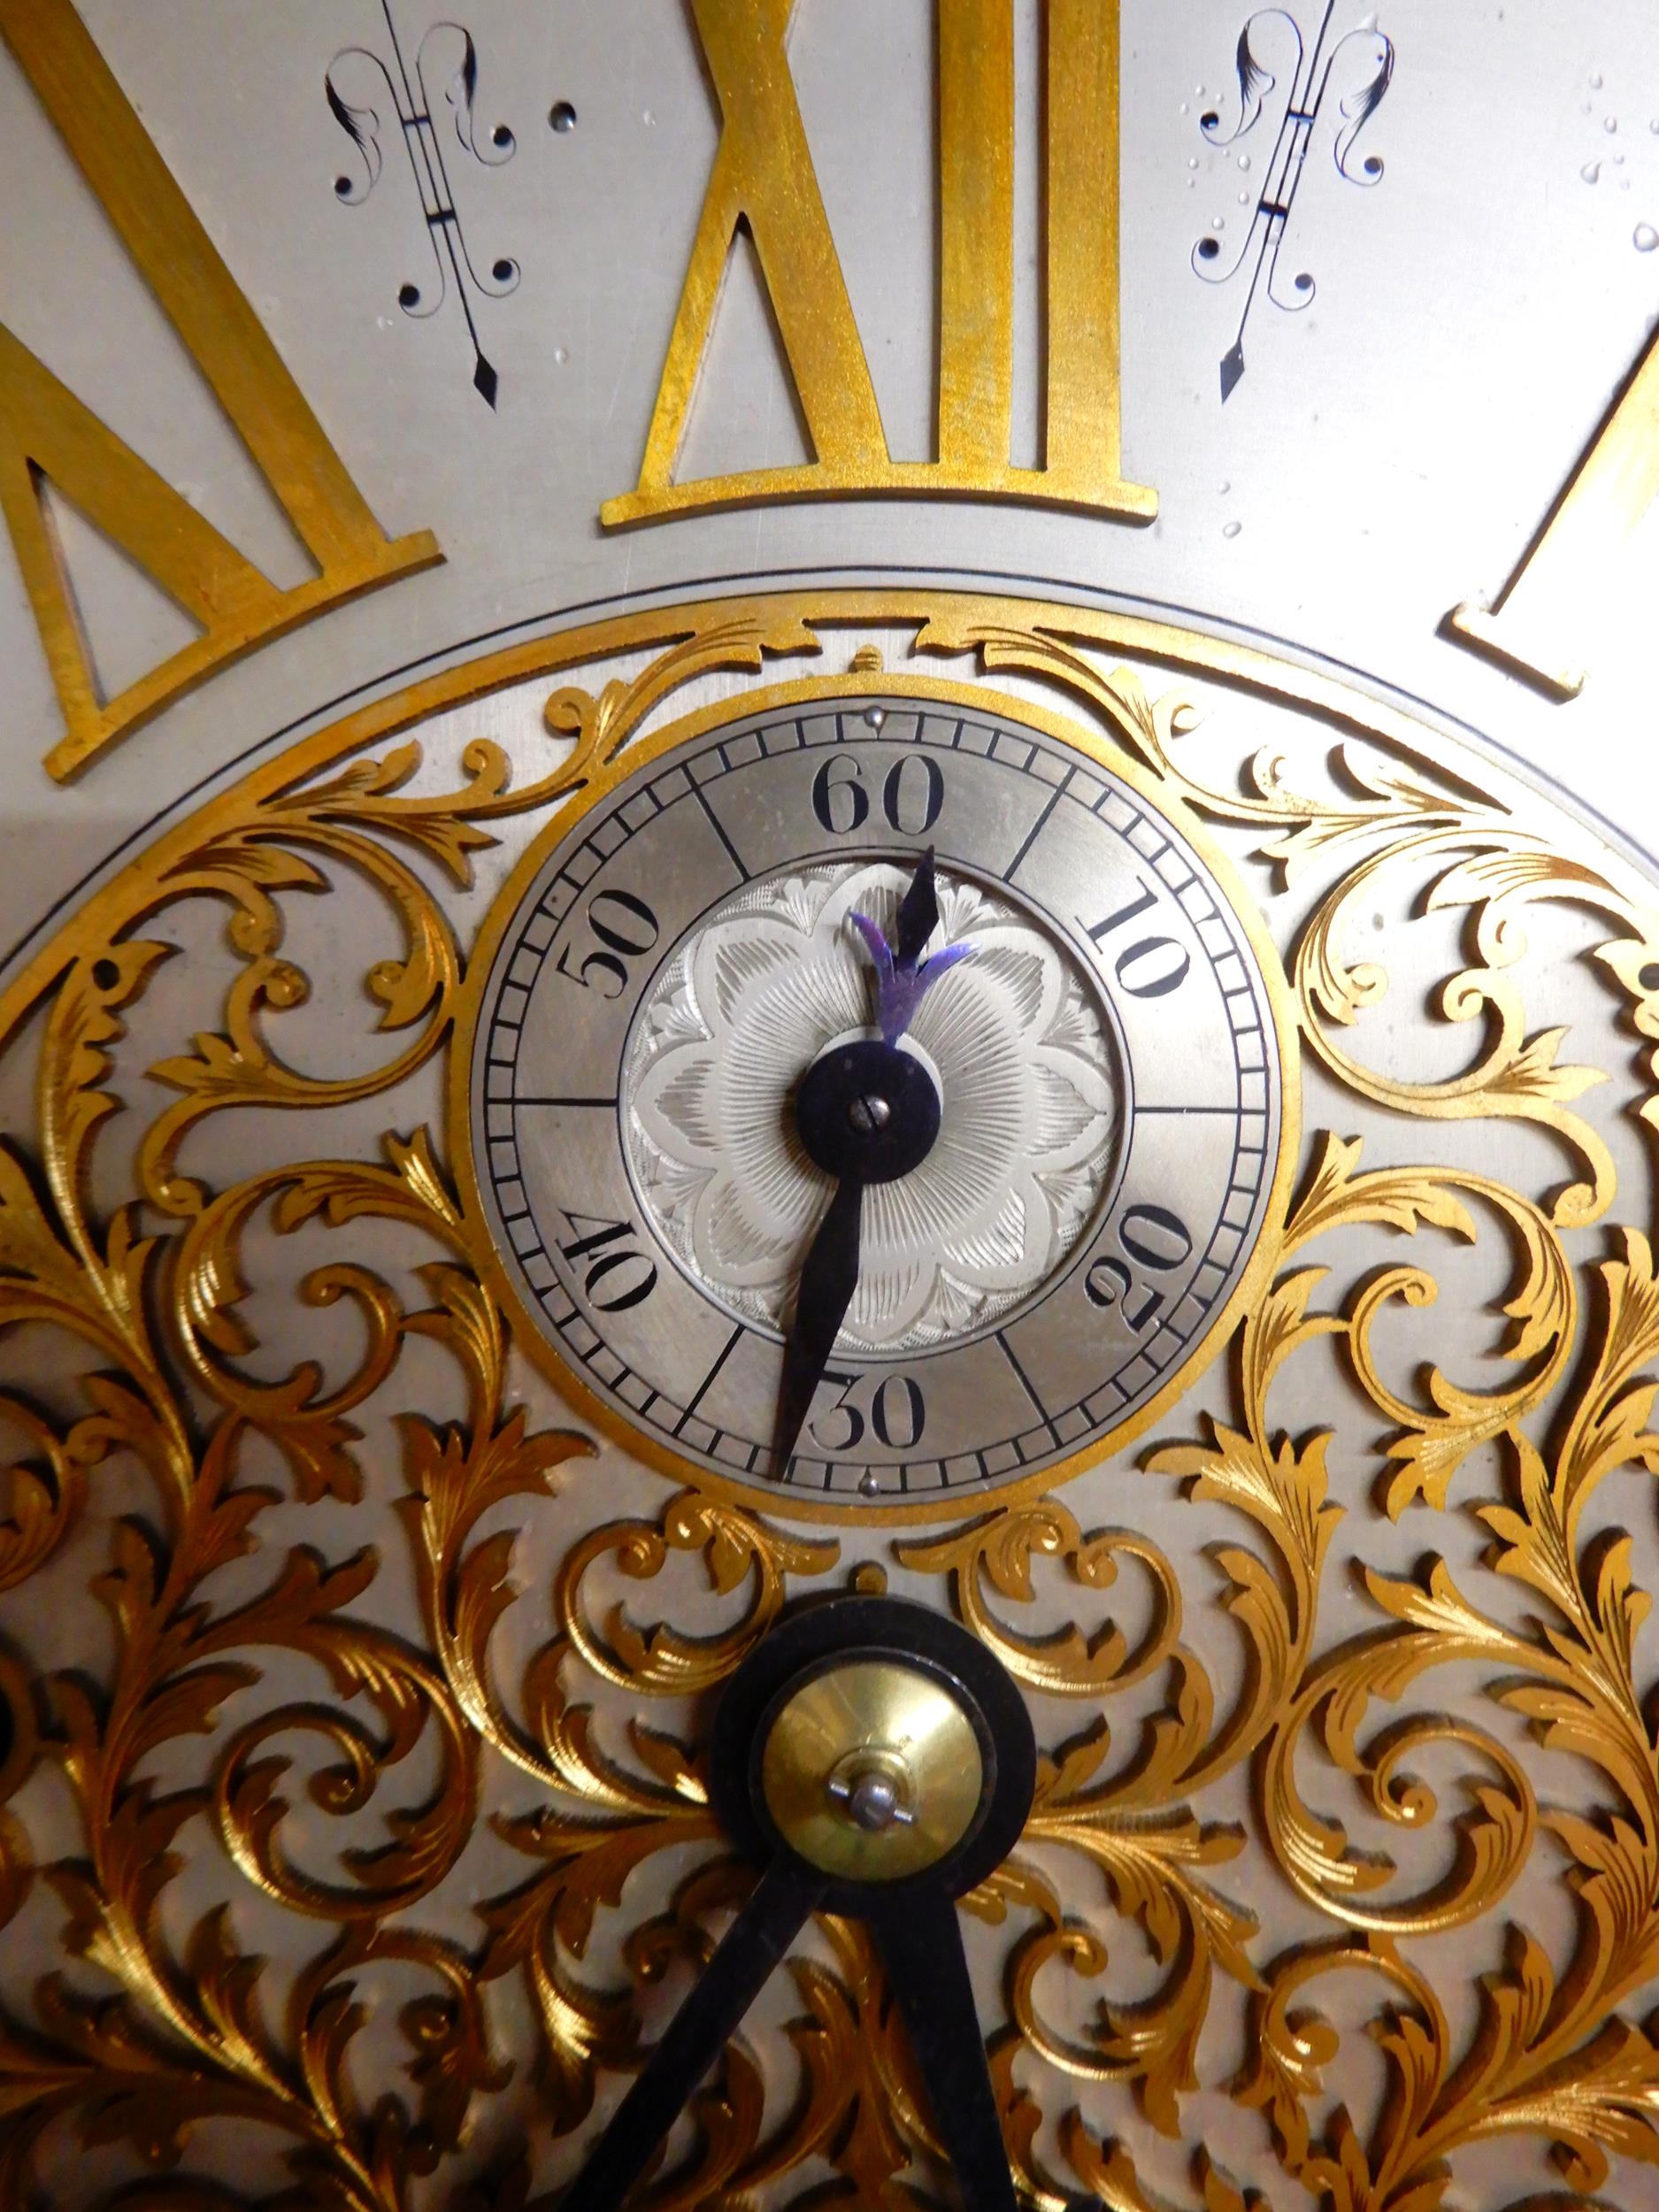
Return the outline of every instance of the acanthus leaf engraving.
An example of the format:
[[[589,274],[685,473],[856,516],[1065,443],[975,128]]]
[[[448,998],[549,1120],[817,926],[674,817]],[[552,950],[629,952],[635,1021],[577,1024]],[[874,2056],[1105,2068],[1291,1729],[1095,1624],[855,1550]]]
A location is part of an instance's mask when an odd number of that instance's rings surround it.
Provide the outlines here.
[[[1137,1449],[1067,1489],[907,1530],[815,1529],[645,1475],[530,1384],[433,1117],[476,913],[464,902],[490,844],[611,766],[695,674],[812,656],[825,625],[875,612],[831,596],[645,618],[626,679],[598,649],[551,664],[529,741],[465,745],[451,788],[391,727],[250,779],[97,895],[6,1011],[5,1050],[35,1086],[32,1117],[0,1147],[0,1324],[7,1356],[0,1693],[13,1724],[0,1760],[0,1916],[48,1913],[59,1973],[5,1992],[0,2187],[72,2202],[78,2147],[192,2204],[231,2203],[208,2154],[218,2129],[271,2169],[242,2193],[380,2212],[547,2197],[512,2139],[567,2171],[600,2101],[634,2067],[748,1884],[713,1825],[700,1768],[710,1694],[780,1611],[877,1559],[986,1636],[1033,1697],[1047,1757],[1027,1835],[973,1900],[994,2075],[1013,2161],[1034,2202],[1155,2206],[1176,2138],[1194,2212],[1309,2197],[1325,2212],[1435,2212],[1480,2145],[1554,2148],[1570,2189],[1632,2202],[1655,2156],[1659,2062],[1641,2009],[1658,1963],[1659,1818],[1640,1507],[1658,1463],[1659,1290],[1634,1151],[1653,1127],[1659,922],[1626,876],[1500,781],[1491,793],[1385,727],[1310,719],[1254,764],[1228,758],[1225,696],[1187,674],[1160,693],[1104,622],[923,594],[879,609],[926,656],[966,651],[1044,686],[1194,813],[1228,827],[1274,914],[1321,1102],[1270,1266],[1200,1404],[1167,1407]],[[856,1929],[825,1921],[792,1957],[777,2019],[731,2050],[655,2193],[662,2204],[793,2202],[826,2185],[894,2208],[943,2195],[934,2146],[872,1958]],[[349,885],[390,920],[399,949],[353,929],[366,1019],[349,1065],[305,1046],[296,913]],[[1422,992],[1428,1062],[1364,1056],[1392,986]],[[1364,934],[1386,899],[1414,910],[1444,968],[1401,982],[1407,940]],[[229,925],[218,966],[165,957],[189,914]],[[1442,1999],[1448,1938],[1480,1961],[1463,2017]],[[211,1141],[259,1117],[267,1151],[251,1171]],[[1561,1002],[1547,914],[1586,995]],[[1245,2060],[1227,2081],[1206,2037],[1229,2022]],[[1247,2131],[1207,2154],[1208,2098]],[[35,1660],[61,1605],[80,1642]],[[1386,2086],[1366,2100],[1356,2019]]]

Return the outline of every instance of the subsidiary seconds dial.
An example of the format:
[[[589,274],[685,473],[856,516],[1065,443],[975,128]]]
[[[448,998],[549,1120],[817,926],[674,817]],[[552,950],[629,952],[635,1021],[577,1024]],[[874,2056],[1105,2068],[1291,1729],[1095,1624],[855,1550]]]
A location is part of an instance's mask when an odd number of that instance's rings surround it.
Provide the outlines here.
[[[794,686],[733,720],[705,715],[631,751],[554,821],[500,900],[476,958],[455,1105],[467,1196],[488,1232],[496,1286],[563,1391],[640,1455],[672,1471],[804,1509],[948,1509],[1030,1477],[1048,1486],[1128,1439],[1191,1378],[1270,1259],[1290,1162],[1294,1097],[1278,962],[1196,824],[1087,733],[981,687]],[[809,1255],[844,1243],[851,1231],[844,1314],[780,1441],[780,1391]],[[855,1167],[897,1106],[928,1121],[902,1173],[852,1175],[820,1129],[826,1099],[849,1119]]]

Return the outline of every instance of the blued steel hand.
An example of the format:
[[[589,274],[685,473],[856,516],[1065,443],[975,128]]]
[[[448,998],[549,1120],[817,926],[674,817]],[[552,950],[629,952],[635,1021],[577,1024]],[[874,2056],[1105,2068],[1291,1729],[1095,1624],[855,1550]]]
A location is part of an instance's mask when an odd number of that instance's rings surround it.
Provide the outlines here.
[[[796,1103],[797,1123],[807,1150],[818,1164],[839,1178],[834,1195],[808,1250],[798,1285],[795,1317],[786,1345],[774,1449],[774,1472],[783,1478],[857,1285],[864,1190],[866,1183],[893,1179],[920,1164],[938,1133],[940,1110],[937,1094],[918,1061],[896,1048],[927,987],[972,949],[965,944],[947,948],[925,963],[920,956],[939,919],[932,848],[918,863],[898,913],[895,945],[868,916],[851,917],[872,955],[877,978],[877,1023],[882,1041],[844,1047],[815,1064],[803,1082]]]
[[[857,1285],[864,1181],[844,1174],[810,1247],[799,1279],[794,1319],[785,1348],[775,1448],[775,1471],[784,1476],[802,1427]]]
[[[902,2015],[940,2146],[955,2173],[962,2212],[1018,2212],[1018,2201],[958,1923],[956,1900],[983,1881],[1017,1840],[1028,1816],[1037,1772],[1036,1747],[1021,1695],[994,1657],[956,1624],[886,1598],[849,1597],[812,1605],[772,1632],[746,1658],[724,1698],[706,1746],[710,1803],[727,1836],[764,1871],[698,1981],[657,2041],[559,2207],[559,2212],[616,2212],[652,2162],[664,2138],[811,1913],[826,1911],[865,1923]],[[910,1664],[950,1684],[949,1695],[972,1721],[982,1759],[982,1794],[967,1829],[933,1861],[897,1879],[833,1871],[803,1854],[812,1835],[780,1824],[778,1800],[769,1794],[770,1739],[791,1694],[825,1671],[873,1657],[886,1667]],[[790,1769],[784,1798],[792,1807],[837,1771],[820,1743]]]
[[[870,949],[877,972],[877,1025],[886,1043],[895,1045],[912,1020],[923,994],[950,967],[971,954],[972,947],[965,943],[946,948],[924,963],[919,956],[939,921],[932,847],[926,850],[903,898],[897,918],[896,942],[892,946],[873,919],[859,912],[850,918]]]

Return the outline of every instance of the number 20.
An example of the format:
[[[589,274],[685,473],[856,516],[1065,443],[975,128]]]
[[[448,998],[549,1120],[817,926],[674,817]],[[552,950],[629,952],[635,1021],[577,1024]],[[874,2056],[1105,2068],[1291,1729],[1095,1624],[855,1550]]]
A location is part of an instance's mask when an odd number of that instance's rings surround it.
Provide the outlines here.
[[[1126,1211],[1118,1231],[1118,1241],[1130,1258],[1148,1271],[1168,1273],[1183,1265],[1194,1252],[1193,1240],[1184,1223],[1168,1208],[1151,1202],[1134,1205]],[[1133,1310],[1126,1302],[1134,1286],[1131,1271],[1123,1259],[1110,1256],[1095,1259],[1087,1270],[1083,1286],[1089,1302],[1099,1308],[1122,1307],[1125,1322],[1136,1333],[1145,1327],[1164,1304],[1165,1292],[1149,1287]]]

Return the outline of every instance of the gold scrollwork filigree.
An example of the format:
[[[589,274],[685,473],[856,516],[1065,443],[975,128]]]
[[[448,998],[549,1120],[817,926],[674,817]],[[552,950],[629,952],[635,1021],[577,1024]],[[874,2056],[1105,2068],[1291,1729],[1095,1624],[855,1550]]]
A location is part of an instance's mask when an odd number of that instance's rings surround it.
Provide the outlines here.
[[[1659,1287],[1640,1148],[1659,1126],[1659,913],[1645,886],[1554,814],[1399,715],[1229,645],[1064,608],[918,591],[775,595],[626,618],[435,680],[266,765],[163,839],[84,906],[0,1006],[0,1065],[33,1081],[33,1125],[0,1142],[0,1335],[18,1355],[0,1408],[9,1453],[0,1542],[0,1920],[22,1970],[0,1988],[0,2200],[100,2202],[149,2167],[127,2205],[304,2202],[365,2212],[542,2205],[544,2139],[565,2164],[749,1881],[717,1835],[700,1763],[710,1695],[791,1601],[877,1557],[975,1628],[1033,1695],[1048,1748],[1018,1851],[968,1902],[1001,1962],[985,1988],[995,2083],[1026,2200],[1056,2212],[1080,2189],[1128,2212],[1163,2203],[1110,2097],[1126,2088],[1148,2130],[1189,2144],[1190,2205],[1227,2212],[1265,2203],[1198,2140],[1194,2096],[1226,2093],[1231,2158],[1333,2212],[1427,2212],[1451,2202],[1460,2157],[1499,2139],[1553,2145],[1575,2201],[1659,2162],[1659,2045],[1635,2010],[1659,1970],[1659,1783],[1632,1478],[1658,1471]],[[711,1489],[618,1491],[618,1463],[577,1423],[541,1420],[445,1156],[416,1113],[367,1148],[360,1109],[395,1117],[452,1048],[477,857],[606,772],[692,681],[810,660],[834,628],[910,627],[912,650],[1044,688],[1260,871],[1306,1060],[1324,1089],[1271,1261],[1196,1409],[1067,1490],[920,1531],[800,1532]],[[857,1928],[826,1918],[790,1962],[787,2026],[733,2042],[651,2205],[937,2201],[937,2148],[874,1958]],[[348,880],[368,891],[396,935],[361,978],[385,1044],[332,1071],[308,1042],[295,911]],[[1477,1041],[1454,1073],[1363,1049],[1389,1001],[1384,908],[1451,930],[1462,950],[1429,991],[1427,1034]],[[545,680],[543,757],[474,739],[441,789],[410,731],[440,708],[524,680]],[[1542,916],[1574,918],[1573,960],[1614,1010],[1581,1065],[1559,1008],[1528,1025]],[[215,1009],[154,1048],[152,1010],[180,1005],[177,919],[219,911],[230,967]],[[1507,1333],[1479,1354],[1452,1327],[1413,1368],[1406,1350],[1462,1264],[1483,1267]],[[335,1148],[225,1177],[205,1134],[274,1124]],[[1229,687],[1281,710],[1284,739],[1243,764],[1224,757]],[[1359,2001],[1386,2080],[1379,2103],[1318,1997]],[[1561,1944],[1518,1901],[1561,1870]],[[1238,2071],[1218,2078],[1208,2035],[1240,2023]],[[1472,1987],[1473,2028],[1445,2000],[1446,1958]],[[1422,1557],[1388,1547],[1389,1522],[1431,1532]],[[102,2161],[82,2185],[58,2147],[77,2139]],[[102,1625],[57,1632],[86,1598]]]

